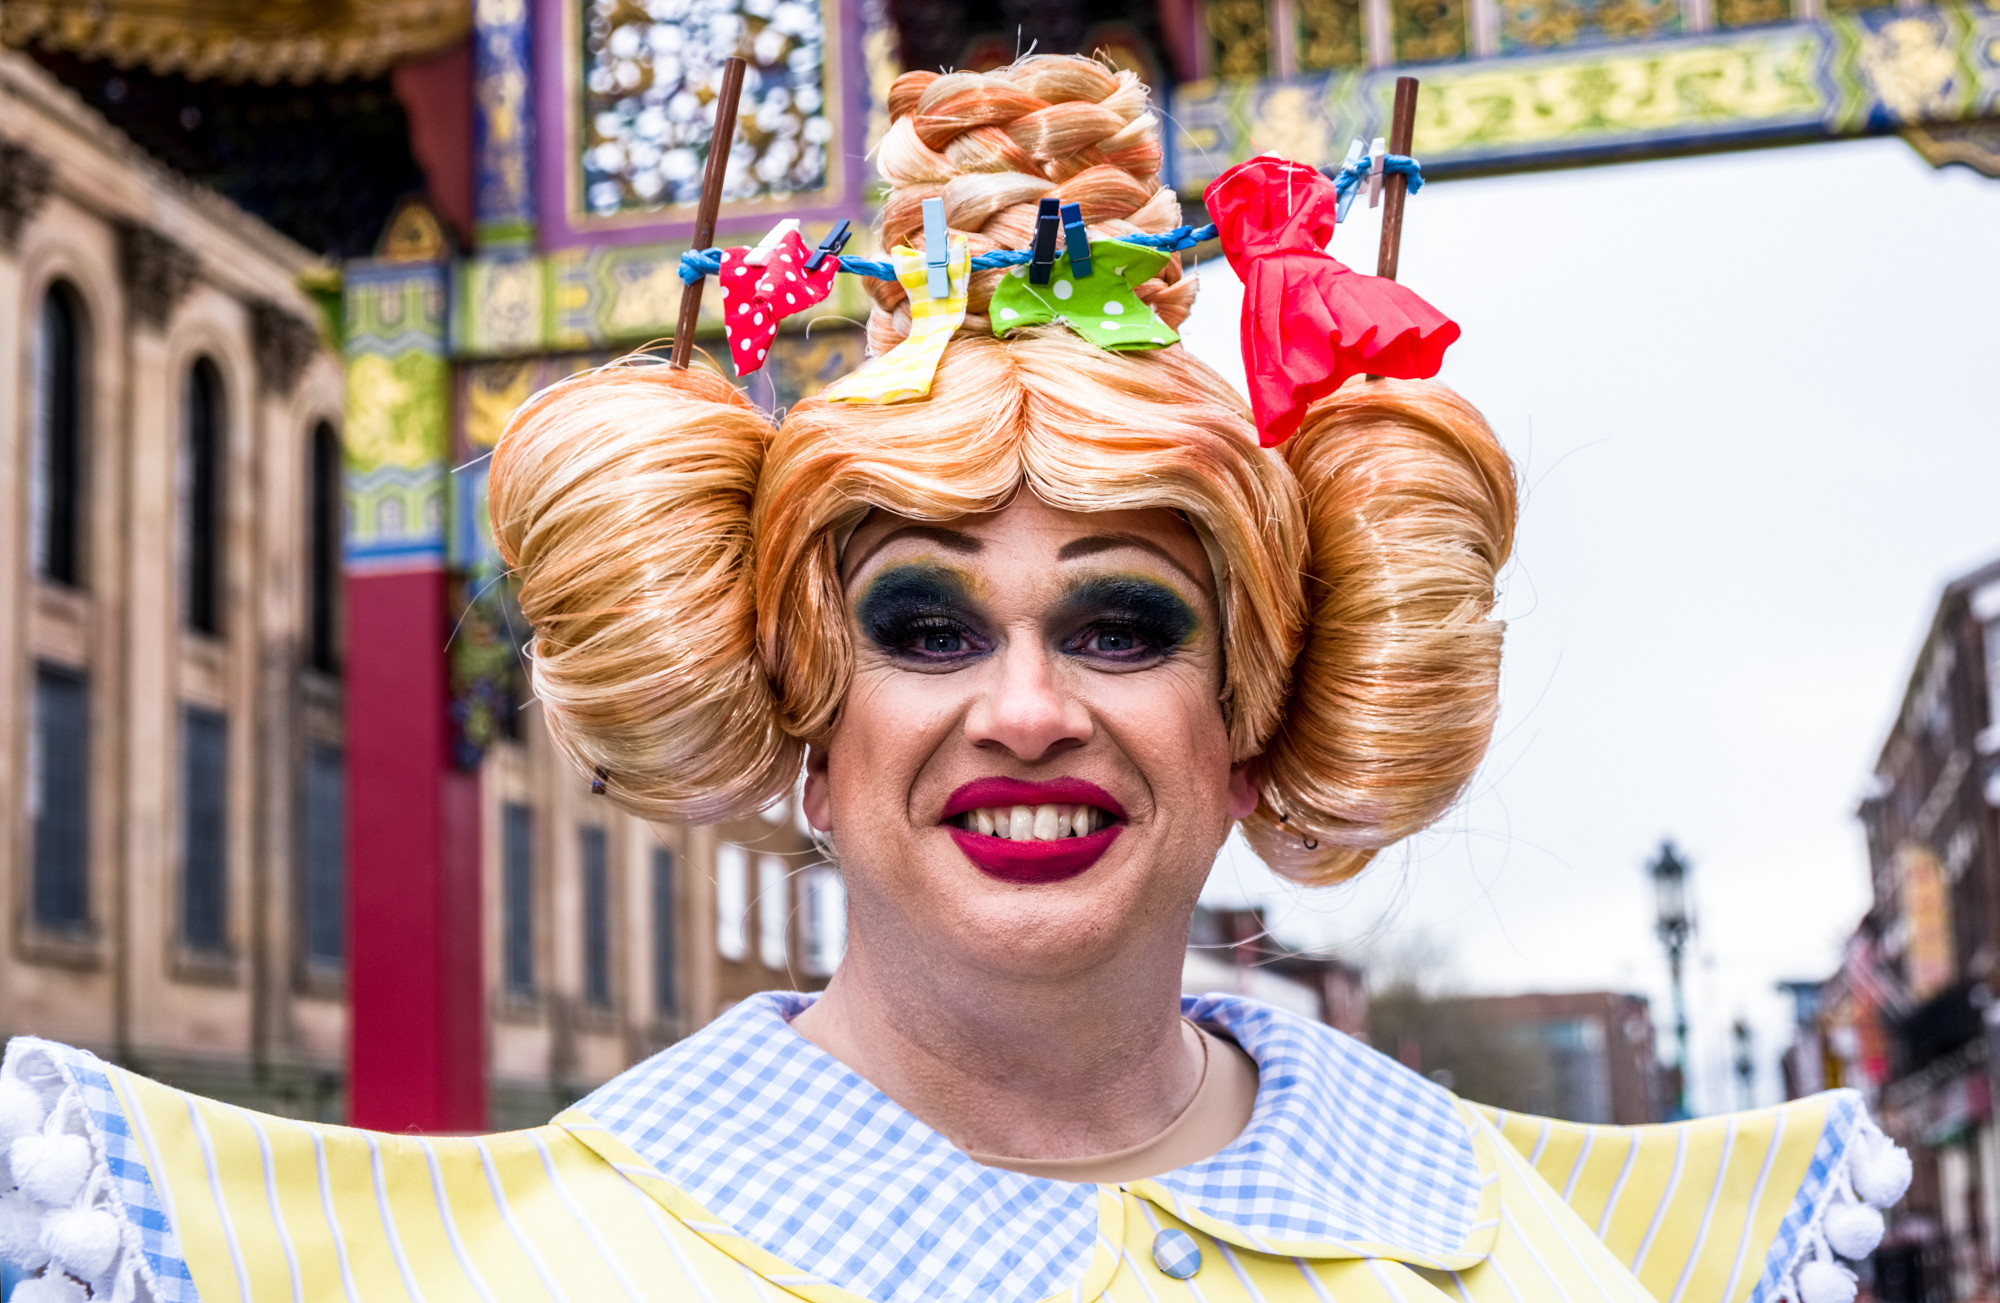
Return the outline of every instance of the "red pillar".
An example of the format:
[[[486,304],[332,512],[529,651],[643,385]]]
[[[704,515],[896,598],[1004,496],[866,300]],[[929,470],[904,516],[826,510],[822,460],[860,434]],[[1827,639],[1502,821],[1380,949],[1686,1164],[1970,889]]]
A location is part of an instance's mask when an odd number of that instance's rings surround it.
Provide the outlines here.
[[[477,773],[454,765],[447,648],[455,620],[444,538],[449,515],[449,367],[446,357],[447,268],[440,262],[353,261],[344,269],[348,374],[345,653],[349,1046],[349,1120],[379,1130],[474,1131],[486,1128],[484,1010],[481,955],[480,804]]]
[[[350,812],[349,875],[350,1118],[354,1125],[385,1130],[464,1131],[485,1128],[483,1016],[479,949],[479,794],[477,774],[452,766],[447,667],[443,651],[451,628],[446,575],[441,569],[350,577],[348,584],[347,746]]]

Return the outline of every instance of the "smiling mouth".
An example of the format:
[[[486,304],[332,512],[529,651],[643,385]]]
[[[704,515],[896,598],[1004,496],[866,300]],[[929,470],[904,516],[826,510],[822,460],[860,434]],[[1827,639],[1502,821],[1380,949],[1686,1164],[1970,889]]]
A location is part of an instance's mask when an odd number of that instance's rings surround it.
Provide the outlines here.
[[[1065,880],[1085,872],[1103,856],[1125,827],[1125,811],[1118,801],[1097,784],[1069,777],[1033,783],[997,776],[970,781],[950,795],[939,817],[957,847],[977,869],[997,880],[1019,885],[1037,885]]]
[[[1110,826],[1117,821],[1109,812],[1091,805],[1049,804],[1022,804],[976,808],[951,817],[946,822],[949,826],[985,836],[1018,842],[1035,841],[1046,842],[1086,836]]]

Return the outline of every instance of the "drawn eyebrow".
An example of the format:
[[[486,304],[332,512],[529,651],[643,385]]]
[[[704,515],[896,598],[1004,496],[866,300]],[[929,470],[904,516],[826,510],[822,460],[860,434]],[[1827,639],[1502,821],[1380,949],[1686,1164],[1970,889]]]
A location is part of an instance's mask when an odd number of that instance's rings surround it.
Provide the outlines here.
[[[1063,545],[1057,552],[1058,561],[1068,561],[1122,548],[1135,548],[1152,553],[1183,574],[1200,590],[1207,591],[1210,585],[1160,545],[1142,536],[1133,534],[1102,534],[1075,539]]]
[[[983,550],[983,542],[974,536],[964,532],[939,526],[913,523],[894,529],[876,541],[857,557],[843,564],[843,581],[861,569],[871,557],[893,541],[905,538],[916,538],[932,542],[949,551],[969,555],[976,554]]]

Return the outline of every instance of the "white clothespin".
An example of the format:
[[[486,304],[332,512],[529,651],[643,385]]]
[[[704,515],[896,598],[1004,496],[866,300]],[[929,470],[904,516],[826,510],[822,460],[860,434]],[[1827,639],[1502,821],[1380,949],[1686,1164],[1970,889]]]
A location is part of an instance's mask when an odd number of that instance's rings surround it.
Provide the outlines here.
[[[800,230],[800,222],[796,219],[785,219],[779,223],[746,255],[744,260],[747,264],[760,266],[767,265],[772,255],[789,232],[794,232]]]
[[[927,292],[931,299],[942,302],[950,297],[951,289],[949,273],[950,239],[941,198],[930,198],[922,201],[921,209],[925,234],[925,256],[927,272]]]
[[[1379,207],[1386,174],[1386,140],[1381,137],[1375,137],[1369,152],[1370,163],[1369,180],[1370,208]]]
[[[1366,148],[1362,139],[1356,138],[1351,141],[1338,174],[1344,176],[1354,175],[1356,180],[1340,195],[1337,205],[1336,220],[1341,223],[1345,222],[1353,202],[1360,190],[1359,177],[1355,167],[1364,156]]]

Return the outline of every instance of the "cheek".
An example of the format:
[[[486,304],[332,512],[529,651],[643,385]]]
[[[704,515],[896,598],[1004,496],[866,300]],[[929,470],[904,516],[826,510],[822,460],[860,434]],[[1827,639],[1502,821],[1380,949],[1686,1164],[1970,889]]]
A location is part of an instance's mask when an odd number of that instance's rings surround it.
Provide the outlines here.
[[[858,668],[827,748],[830,810],[833,831],[852,842],[858,836],[874,839],[891,825],[902,826],[914,779],[950,729],[952,717],[936,687],[938,676],[918,675],[879,666]]]

